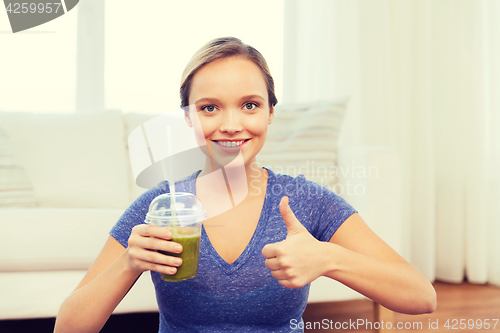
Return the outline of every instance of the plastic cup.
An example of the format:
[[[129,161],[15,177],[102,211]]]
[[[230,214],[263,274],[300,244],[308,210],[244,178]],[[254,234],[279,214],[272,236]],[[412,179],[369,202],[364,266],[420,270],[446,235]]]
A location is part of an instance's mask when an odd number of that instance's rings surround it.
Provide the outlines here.
[[[190,193],[177,192],[173,195],[169,194],[164,194],[157,197],[151,202],[146,218],[145,222],[172,230],[173,236],[171,240],[182,245],[183,249],[180,254],[163,251],[157,251],[167,255],[181,258],[182,262],[181,266],[177,267],[177,271],[174,275],[162,274],[162,280],[170,282],[175,282],[189,279],[197,276],[199,257],[199,251],[201,235],[201,229],[202,223],[207,217],[206,213],[199,199],[194,195]]]

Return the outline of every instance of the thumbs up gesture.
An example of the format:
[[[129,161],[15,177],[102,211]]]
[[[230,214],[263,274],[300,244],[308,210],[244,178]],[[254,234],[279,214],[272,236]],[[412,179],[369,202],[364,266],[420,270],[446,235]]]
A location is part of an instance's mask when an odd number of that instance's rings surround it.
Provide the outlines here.
[[[277,243],[268,244],[263,248],[262,253],[265,258],[265,266],[271,270],[271,275],[278,280],[279,284],[285,287],[294,289],[300,288],[316,279],[323,274],[325,258],[322,257],[323,244],[312,236],[308,231],[295,216],[289,205],[288,197],[283,197],[280,203],[279,208],[287,228],[287,236],[285,240]]]

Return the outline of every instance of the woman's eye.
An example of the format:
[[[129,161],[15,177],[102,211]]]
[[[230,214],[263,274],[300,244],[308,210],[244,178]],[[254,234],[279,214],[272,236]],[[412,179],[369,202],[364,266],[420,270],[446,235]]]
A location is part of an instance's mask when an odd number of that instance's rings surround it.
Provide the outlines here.
[[[257,107],[259,106],[257,104],[253,102],[250,102],[245,104],[245,109],[248,110],[252,110],[256,108]]]
[[[211,113],[215,111],[216,109],[214,105],[208,105],[203,107],[200,109],[209,113]]]

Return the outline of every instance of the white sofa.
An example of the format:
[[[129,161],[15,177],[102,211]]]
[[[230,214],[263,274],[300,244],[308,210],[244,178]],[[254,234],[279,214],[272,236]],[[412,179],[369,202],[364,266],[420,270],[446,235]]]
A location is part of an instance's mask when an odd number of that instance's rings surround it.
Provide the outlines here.
[[[41,318],[55,316],[61,303],[77,285],[102,247],[111,228],[127,206],[144,190],[136,186],[129,159],[127,137],[132,130],[155,115],[123,114],[118,111],[104,111],[86,114],[37,114],[0,112],[0,125],[9,135],[20,160],[32,184],[37,207],[31,208],[0,208],[0,319]],[[338,152],[341,174],[338,186],[346,186],[343,195],[361,214],[372,228],[396,249],[400,249],[399,213],[393,209],[399,198],[399,189],[397,154],[388,148],[380,147],[340,147]],[[116,313],[157,311],[157,306],[149,273],[145,273],[116,309]],[[311,287],[310,302],[350,299],[364,297],[336,282],[325,278],[316,280]],[[378,169],[376,176],[361,178],[347,170],[361,166],[374,166]],[[352,190],[350,196],[347,192],[348,185]],[[354,192],[356,183],[358,191]]]

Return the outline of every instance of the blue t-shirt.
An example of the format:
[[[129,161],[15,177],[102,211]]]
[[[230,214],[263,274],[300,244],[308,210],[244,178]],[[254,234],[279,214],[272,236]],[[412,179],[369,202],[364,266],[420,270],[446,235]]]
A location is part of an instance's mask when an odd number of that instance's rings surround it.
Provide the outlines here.
[[[298,219],[316,239],[327,242],[344,221],[356,211],[343,198],[322,186],[306,180],[302,174],[295,178],[286,175],[276,174],[268,170],[268,180],[263,208],[255,231],[249,243],[241,255],[230,265],[215,251],[203,227],[201,237],[199,267],[197,276],[191,279],[178,282],[163,282],[160,273],[151,272],[160,313],[160,333],[177,332],[302,332],[298,329],[293,330],[302,320],[302,314],[307,304],[309,285],[296,289],[289,289],[280,285],[265,265],[265,259],[261,252],[266,244],[278,242],[284,240],[287,234],[286,226],[279,210],[279,202],[284,195],[289,196],[289,204]],[[127,209],[109,233],[126,248],[132,227],[144,222],[151,201],[157,196],[169,192],[168,183],[164,180],[156,187],[145,192]],[[176,183],[176,191],[196,194],[195,183],[199,171]]]

